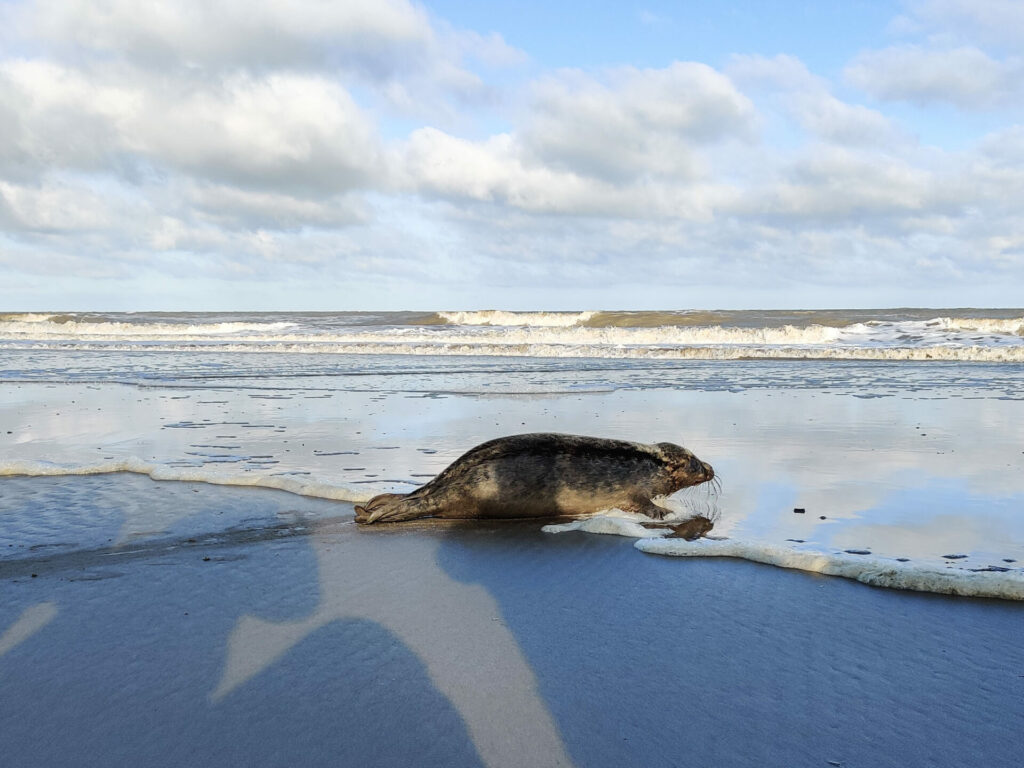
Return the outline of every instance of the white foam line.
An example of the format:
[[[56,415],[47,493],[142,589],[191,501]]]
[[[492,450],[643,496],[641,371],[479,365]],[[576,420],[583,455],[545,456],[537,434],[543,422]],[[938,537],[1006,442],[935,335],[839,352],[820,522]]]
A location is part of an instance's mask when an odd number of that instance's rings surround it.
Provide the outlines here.
[[[477,311],[440,311],[436,314],[451,324],[462,325],[521,326],[550,326],[561,327],[572,326],[589,321],[598,311],[562,312],[517,312],[497,310],[481,310]]]
[[[781,567],[853,579],[872,586],[963,596],[1024,600],[1024,573],[1018,571],[1004,572],[975,572],[962,569],[945,569],[856,555],[805,552],[777,546],[734,540],[714,540],[702,539],[690,542],[680,539],[648,539],[638,540],[633,546],[642,551],[653,554],[687,557],[734,557]]]
[[[559,533],[573,531],[581,531],[591,533],[617,535],[637,539],[659,538],[673,531],[669,528],[662,528],[650,529],[633,520],[624,518],[601,515],[594,517],[572,521],[567,523],[546,525],[542,527],[542,531],[548,533]]]
[[[954,361],[958,362],[1015,363],[1024,362],[1024,345],[992,347],[975,346],[873,347],[714,346],[675,347],[569,344],[469,343],[412,343],[391,341],[375,343],[337,342],[291,343],[249,341],[242,343],[218,341],[209,345],[174,343],[162,344],[158,347],[127,341],[100,344],[76,341],[26,343],[0,339],[0,349],[86,351],[145,351],[205,353],[245,352],[299,354],[537,357],[542,358],[584,358],[662,360],[718,360],[773,359],[896,361]]]
[[[0,464],[0,476],[68,476],[109,474],[124,472],[146,475],[155,480],[167,481],[199,482],[217,485],[246,486],[269,488],[309,497],[357,503],[369,500],[378,491],[367,489],[356,489],[342,485],[324,482],[312,477],[301,479],[294,476],[270,475],[254,473],[237,474],[215,473],[199,468],[180,468],[151,463],[134,457],[121,460],[93,464],[69,465],[36,461],[11,461]]]

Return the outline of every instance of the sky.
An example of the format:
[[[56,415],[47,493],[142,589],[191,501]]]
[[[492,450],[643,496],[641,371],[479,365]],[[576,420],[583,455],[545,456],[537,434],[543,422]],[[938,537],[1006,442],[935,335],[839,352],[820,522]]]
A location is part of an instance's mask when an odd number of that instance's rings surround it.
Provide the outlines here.
[[[95,310],[614,309],[1024,306],[1024,3],[1019,0],[932,0],[780,2],[409,2],[405,0],[24,0],[0,0],[0,311]]]

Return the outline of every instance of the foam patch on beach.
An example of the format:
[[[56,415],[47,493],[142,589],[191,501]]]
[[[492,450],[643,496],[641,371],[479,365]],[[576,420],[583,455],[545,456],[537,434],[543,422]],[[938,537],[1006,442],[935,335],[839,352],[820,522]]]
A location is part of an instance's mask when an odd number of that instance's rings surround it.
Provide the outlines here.
[[[970,570],[950,567],[941,568],[861,555],[801,551],[774,545],[728,539],[724,540],[702,540],[662,539],[641,539],[633,545],[642,552],[677,557],[733,557],[776,566],[856,580],[873,586],[963,596],[1024,600],[1024,572],[1017,570]]]
[[[647,528],[640,521],[649,521],[649,518],[624,512],[620,510],[615,510],[609,512],[582,519],[572,521],[565,523],[544,525],[541,530],[547,533],[560,533],[574,531],[580,531],[588,533],[615,535],[636,539],[659,538],[671,533],[671,528]]]
[[[598,515],[561,524],[544,525],[542,530],[547,533],[581,532],[620,536],[637,539],[634,546],[642,552],[675,557],[732,557],[770,565],[856,580],[873,586],[941,594],[1014,600],[1024,600],[1024,570],[994,566],[972,570],[950,566],[940,567],[857,554],[803,551],[783,546],[725,538],[703,538],[691,541],[680,538],[666,538],[673,530],[669,527],[653,527],[657,523],[646,517],[617,510],[608,510]],[[679,523],[692,516],[677,512],[666,516],[665,523]]]
[[[14,461],[0,462],[0,476],[72,476],[110,474],[124,472],[146,475],[154,480],[165,481],[198,482],[216,485],[247,486],[281,490],[298,495],[329,500],[356,503],[365,502],[384,490],[367,487],[358,489],[342,484],[328,482],[312,477],[298,477],[291,475],[277,475],[261,473],[240,473],[218,472],[205,468],[172,467],[132,457],[123,459],[84,464],[63,464],[40,461]]]

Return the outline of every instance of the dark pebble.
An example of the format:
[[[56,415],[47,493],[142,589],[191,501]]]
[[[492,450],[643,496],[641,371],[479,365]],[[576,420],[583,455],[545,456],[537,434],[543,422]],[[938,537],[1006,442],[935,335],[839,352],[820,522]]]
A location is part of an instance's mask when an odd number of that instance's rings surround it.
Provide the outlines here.
[[[844,551],[849,554],[862,555],[868,555],[872,554],[870,550],[858,549],[848,549]]]
[[[1012,558],[1005,558],[1001,561],[1008,563],[1012,563],[1016,562],[1016,560]]]
[[[798,543],[805,543],[805,540],[799,539],[794,539],[790,538],[785,540],[788,541]]]
[[[820,520],[824,520],[827,519],[826,516],[823,515],[819,517]]]
[[[903,557],[900,557],[895,559],[899,562],[907,562],[911,559]]]
[[[211,558],[207,556],[206,555],[203,559],[204,562],[206,562],[210,561]]]
[[[941,556],[945,559],[953,560],[960,559],[964,559],[968,555],[960,553],[962,554],[948,554]]]
[[[795,508],[794,507],[793,512],[797,514],[804,514],[806,510],[804,509],[806,508]]]

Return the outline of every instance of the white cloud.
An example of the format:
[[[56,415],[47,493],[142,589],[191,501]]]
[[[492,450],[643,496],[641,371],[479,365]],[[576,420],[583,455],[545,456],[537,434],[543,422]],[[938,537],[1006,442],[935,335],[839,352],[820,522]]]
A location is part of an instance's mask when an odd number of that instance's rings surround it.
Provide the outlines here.
[[[18,171],[34,165],[41,172],[54,168],[130,173],[141,162],[160,170],[176,170],[236,185],[303,192],[335,192],[364,184],[379,154],[374,126],[339,84],[312,74],[233,75],[215,82],[165,78],[116,68],[86,73],[50,62],[17,60],[0,63],[0,102],[17,117],[0,160]]]
[[[910,101],[922,105],[946,102],[964,109],[989,108],[1018,103],[1024,96],[1024,59],[1012,58],[999,61],[975,47],[933,48],[914,45],[905,45],[860,53],[846,68],[844,74],[847,81],[878,99]]]
[[[275,74],[256,79],[245,75],[227,78],[216,88],[160,95],[160,101],[148,104],[131,124],[132,133],[124,137],[127,147],[154,159],[188,171],[191,175],[210,178],[247,187],[326,192],[348,189],[365,183],[376,161],[377,139],[373,126],[342,87],[324,78],[309,75]]]
[[[845,145],[866,145],[891,143],[899,140],[899,132],[887,117],[875,110],[842,101],[834,96],[827,81],[811,73],[803,63],[793,56],[779,55],[771,58],[753,55],[733,56],[727,71],[740,85],[774,91],[782,109],[806,131],[818,139]]]
[[[339,3],[320,0],[237,0],[151,0],[142,8],[131,0],[50,0],[26,4],[18,25],[48,44],[55,54],[67,60],[116,61],[160,73],[200,73],[208,77],[231,72],[314,71],[331,76],[341,73],[353,80],[371,84],[381,96],[395,95],[392,107],[417,112],[445,112],[435,102],[451,97],[463,102],[491,98],[491,89],[464,63],[469,59],[488,66],[515,66],[524,62],[525,54],[507,44],[497,33],[481,34],[432,20],[422,7],[407,0],[348,0]]]
[[[224,0],[215,3],[198,0],[150,0],[143,8],[131,0],[50,0],[27,7],[24,21],[42,38],[60,47],[70,47],[89,52],[120,55],[134,62],[163,68],[169,65],[201,66],[211,68],[320,66],[339,56],[342,62],[378,77],[386,77],[397,67],[416,64],[408,59],[434,44],[433,31],[424,10],[403,0],[380,0],[331,3],[312,0]]]
[[[702,173],[693,149],[730,138],[750,139],[756,130],[756,113],[749,99],[737,90],[728,77],[701,63],[676,62],[662,69],[618,68],[599,79],[578,71],[567,71],[544,79],[534,86],[535,104],[523,136],[524,150],[545,165],[614,183],[628,182],[642,176],[692,178]]]
[[[405,187],[430,195],[510,206],[524,211],[578,215],[707,218],[712,205],[732,194],[730,185],[714,180],[703,153],[707,149],[732,139],[752,142],[757,122],[753,106],[725,76],[704,65],[678,62],[660,70],[616,69],[596,78],[577,71],[559,73],[541,80],[531,88],[533,99],[522,130],[475,141],[459,138],[431,127],[415,130],[393,160]]]
[[[217,184],[195,184],[183,197],[199,217],[219,227],[230,229],[249,229],[300,230],[307,227],[336,229],[367,222],[369,218],[367,207],[360,199],[350,195],[306,198],[273,192],[248,190]]]
[[[1018,0],[911,0],[908,4],[909,17],[902,17],[897,29],[928,34],[939,39],[940,43],[960,41],[969,41],[976,44],[1018,46],[1024,42],[1024,5]]]
[[[84,185],[75,185],[65,181],[40,185],[21,185],[0,181],[0,222],[5,230],[44,233],[80,233],[84,231],[106,230],[116,225],[118,218],[109,206],[107,197]]]
[[[837,147],[820,146],[807,148],[796,160],[779,168],[777,176],[770,185],[751,187],[737,205],[736,211],[757,216],[789,217],[813,228],[825,221],[853,224],[869,229],[883,221],[947,205],[948,199],[935,174],[899,158],[879,153],[853,151]]]

